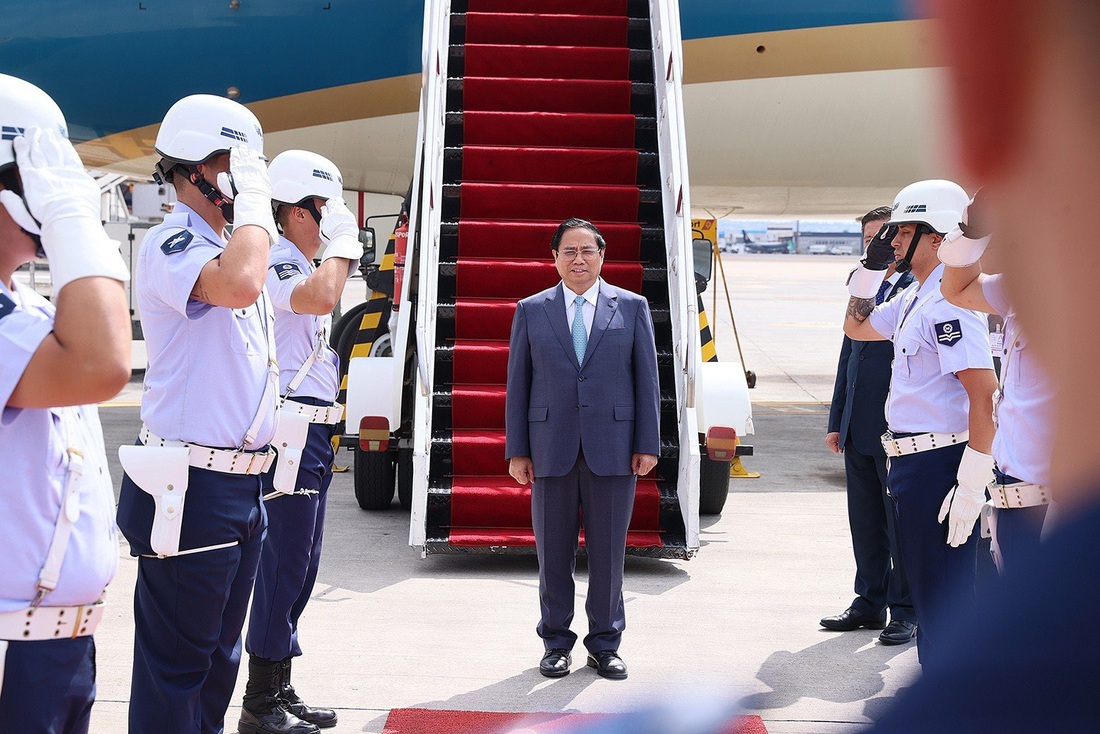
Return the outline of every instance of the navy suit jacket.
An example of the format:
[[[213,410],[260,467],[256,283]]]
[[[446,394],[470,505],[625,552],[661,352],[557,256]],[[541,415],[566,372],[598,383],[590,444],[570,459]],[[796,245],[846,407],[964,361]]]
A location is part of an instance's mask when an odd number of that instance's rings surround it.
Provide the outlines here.
[[[894,352],[892,341],[865,342],[852,340],[845,335],[842,343],[827,431],[840,433],[839,445],[842,449],[850,437],[853,446],[861,453],[872,456],[885,456],[879,439],[887,429],[885,409],[891,376],[891,366]],[[915,281],[911,273],[904,273],[887,293],[886,300],[891,299]]]
[[[564,476],[574,467],[582,447],[586,463],[594,474],[602,476],[630,475],[633,453],[659,455],[659,388],[653,327],[647,299],[601,281],[595,314],[583,361],[578,363],[566,314],[561,284],[518,302],[510,339],[506,399],[506,458],[530,456],[536,477]]]

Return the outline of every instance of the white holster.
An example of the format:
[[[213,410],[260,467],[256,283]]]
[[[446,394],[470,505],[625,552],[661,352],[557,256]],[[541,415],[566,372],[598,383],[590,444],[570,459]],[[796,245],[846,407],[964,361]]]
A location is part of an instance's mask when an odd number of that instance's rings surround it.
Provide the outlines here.
[[[188,478],[190,449],[184,446],[153,446],[125,445],[119,447],[118,455],[124,471],[139,488],[154,498],[155,510],[150,537],[150,546],[158,557],[178,556]]]
[[[294,494],[296,490],[297,478],[302,456],[307,440],[310,423],[309,417],[295,410],[286,408],[284,403],[278,411],[278,421],[271,445],[278,452],[273,479],[273,487],[276,491],[265,496],[265,500],[280,494]]]

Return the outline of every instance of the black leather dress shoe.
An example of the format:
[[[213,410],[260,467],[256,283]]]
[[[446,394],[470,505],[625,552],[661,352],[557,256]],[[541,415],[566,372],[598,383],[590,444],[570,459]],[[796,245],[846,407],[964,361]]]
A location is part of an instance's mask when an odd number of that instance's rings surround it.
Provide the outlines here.
[[[571,657],[569,650],[555,648],[546,651],[540,663],[539,668],[541,674],[546,677],[555,678],[562,677],[570,673]]]
[[[917,627],[915,623],[899,620],[892,620],[879,635],[879,641],[885,645],[896,645],[908,643],[915,638]]]
[[[820,625],[828,630],[837,631],[852,631],[862,627],[874,630],[881,630],[887,626],[885,619],[866,616],[856,611],[851,607],[838,615],[824,618],[820,620]]]
[[[595,668],[597,673],[602,677],[615,680],[628,678],[627,668],[622,659],[618,656],[617,651],[609,650],[590,654],[587,659],[587,666]]]

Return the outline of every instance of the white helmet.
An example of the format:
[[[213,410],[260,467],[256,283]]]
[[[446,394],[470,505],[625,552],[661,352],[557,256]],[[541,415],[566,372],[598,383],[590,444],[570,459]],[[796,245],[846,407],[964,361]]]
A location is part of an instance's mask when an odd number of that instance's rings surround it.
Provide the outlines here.
[[[925,180],[908,185],[898,193],[894,201],[889,224],[925,224],[936,233],[945,234],[958,225],[961,220],[963,211],[970,199],[962,187],[953,182],[945,180]]]
[[[269,165],[269,174],[272,186],[272,203],[296,205],[310,198],[317,198],[327,200],[342,197],[342,175],[336,165],[323,156],[303,150],[288,150],[276,156]]]
[[[16,161],[11,140],[22,135],[27,127],[36,127],[55,130],[63,137],[68,137],[66,122],[60,108],[49,95],[35,85],[18,78],[0,73],[0,169],[4,169]]]
[[[170,162],[191,165],[202,163],[214,155],[228,152],[230,148],[243,144],[263,155],[263,131],[257,118],[248,108],[234,101],[213,95],[197,94],[182,98],[169,109],[162,122],[156,138],[155,149],[160,156]]]

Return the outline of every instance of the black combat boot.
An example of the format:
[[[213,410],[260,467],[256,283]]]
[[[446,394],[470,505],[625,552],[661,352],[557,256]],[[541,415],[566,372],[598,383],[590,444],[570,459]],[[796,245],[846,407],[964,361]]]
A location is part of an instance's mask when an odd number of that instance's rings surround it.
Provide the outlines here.
[[[284,707],[297,718],[321,728],[327,728],[335,726],[337,722],[337,716],[334,710],[326,708],[316,708],[308,706],[296,693],[294,688],[291,684],[291,671],[292,657],[287,657],[281,661],[282,669],[280,699]]]
[[[255,656],[249,656],[248,677],[241,715],[238,726],[239,734],[318,734],[319,729],[312,724],[301,720],[284,708],[280,697],[283,666],[281,662],[269,660]]]

